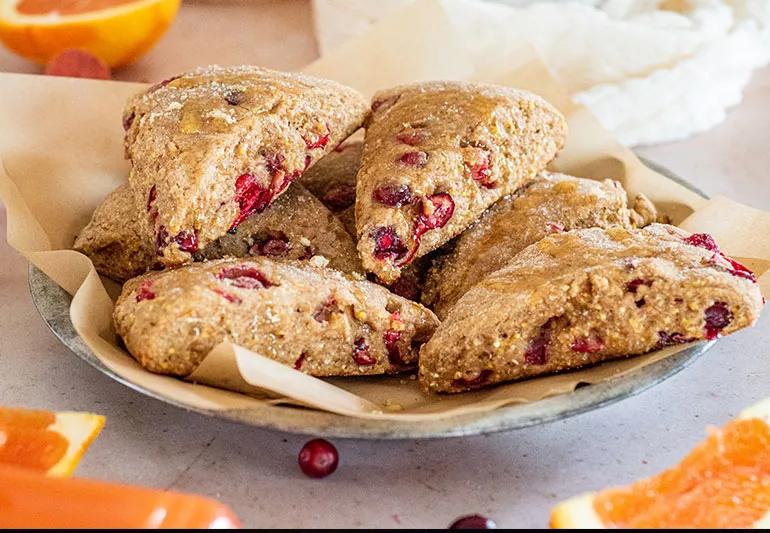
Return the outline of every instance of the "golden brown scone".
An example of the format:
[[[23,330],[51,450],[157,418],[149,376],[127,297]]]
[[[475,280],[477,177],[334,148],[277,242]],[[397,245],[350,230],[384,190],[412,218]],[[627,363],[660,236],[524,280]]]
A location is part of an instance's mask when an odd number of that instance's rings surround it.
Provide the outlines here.
[[[129,351],[143,367],[153,372],[183,376],[191,373],[216,344],[228,340],[289,366],[315,376],[356,376],[398,372],[416,364],[418,346],[428,338],[439,323],[434,314],[421,305],[396,296],[383,287],[366,281],[358,281],[337,271],[296,262],[279,263],[266,258],[227,259],[195,264],[168,271],[150,273],[127,282],[114,310],[114,327]]]
[[[673,226],[653,224],[637,231],[620,227],[584,229],[550,235],[520,252],[504,267],[488,276],[460,298],[427,344],[420,351],[420,382],[424,389],[436,392],[459,392],[501,382],[558,372],[630,355],[643,353],[668,345],[715,338],[754,324],[764,303],[753,273],[720,253],[710,235],[688,233]]]
[[[233,234],[228,234],[213,242],[195,254],[195,260],[216,259],[227,256],[239,257],[265,255],[277,260],[302,260],[321,255],[329,261],[328,266],[344,272],[362,272],[354,242],[339,220],[302,186],[295,183],[279,198],[261,213],[255,213],[242,222]],[[90,257],[99,273],[122,283],[153,268],[158,269],[156,250],[149,228],[141,223],[144,212],[134,207],[134,198],[126,184],[112,192],[93,214],[91,222],[82,230],[75,242],[74,248]]]
[[[628,228],[644,226],[656,220],[657,214],[654,206],[642,194],[635,204],[641,208],[641,213],[629,208],[627,194],[619,182],[611,180],[597,181],[559,174],[545,173],[515,193],[500,200],[483,214],[478,221],[459,236],[454,243],[452,252],[437,260],[427,276],[421,302],[430,307],[442,320],[461,296],[487,275],[499,269],[520,251],[551,233],[594,227],[607,227],[618,225]]]
[[[193,254],[237,226],[251,214],[262,211],[308,168],[360,127],[368,111],[364,99],[354,90],[334,82],[299,74],[279,72],[252,66],[230,67],[213,66],[197,69],[157,85],[131,99],[124,113],[126,132],[126,152],[133,165],[128,180],[139,205],[146,205],[161,263],[169,267],[191,262]]]
[[[72,247],[90,258],[97,272],[116,281],[121,282],[139,275],[156,266],[157,258],[151,237],[148,233],[144,210],[135,208],[134,199],[127,183],[113,190],[95,210],[90,221],[78,235]]]
[[[310,169],[301,177],[300,182],[313,194],[323,202],[325,206],[335,213],[342,222],[349,233],[355,238],[355,210],[356,176],[359,168],[363,144],[359,141],[346,141],[331,152]]]
[[[557,110],[541,98],[528,92],[497,86],[459,82],[430,82],[398,87],[374,95],[371,116],[367,125],[363,154],[357,182],[356,213],[359,252],[366,270],[374,273],[388,284],[398,279],[402,267],[437,248],[469,226],[489,206],[541,172],[564,144],[567,129],[565,120]]]

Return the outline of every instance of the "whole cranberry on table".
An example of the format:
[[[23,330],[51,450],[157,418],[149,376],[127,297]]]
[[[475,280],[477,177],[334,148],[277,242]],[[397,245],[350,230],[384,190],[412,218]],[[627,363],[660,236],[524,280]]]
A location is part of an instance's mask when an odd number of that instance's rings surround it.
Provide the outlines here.
[[[334,445],[323,439],[313,439],[305,444],[301,450],[298,457],[298,461],[300,468],[305,475],[312,478],[323,478],[333,473],[336,469],[338,465],[338,453]]]
[[[459,518],[449,526],[449,529],[496,529],[497,527],[496,523],[490,519],[480,515],[470,515]]]

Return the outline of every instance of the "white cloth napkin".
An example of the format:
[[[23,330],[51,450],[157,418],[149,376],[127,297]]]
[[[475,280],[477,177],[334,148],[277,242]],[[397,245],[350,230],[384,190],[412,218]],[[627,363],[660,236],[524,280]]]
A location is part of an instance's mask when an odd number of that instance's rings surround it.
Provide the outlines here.
[[[753,70],[770,63],[770,0],[442,0],[454,23],[473,27],[479,38],[472,52],[496,60],[504,60],[506,50],[515,51],[527,42],[534,46],[553,73],[569,89],[575,100],[589,107],[605,126],[626,145],[640,145],[681,139],[714,126],[723,120],[727,109],[739,103]],[[384,16],[397,16],[398,9],[416,0],[314,0],[316,27],[321,54],[359,34]]]

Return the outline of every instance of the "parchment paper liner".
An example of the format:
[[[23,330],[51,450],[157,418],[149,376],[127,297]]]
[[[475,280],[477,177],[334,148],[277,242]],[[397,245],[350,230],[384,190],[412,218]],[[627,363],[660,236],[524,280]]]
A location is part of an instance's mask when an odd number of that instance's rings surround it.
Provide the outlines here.
[[[122,157],[121,109],[127,97],[144,87],[139,84],[0,74],[0,193],[8,210],[8,242],[73,296],[70,312],[74,327],[104,364],[127,380],[188,405],[209,410],[247,408],[261,403],[302,405],[354,417],[418,421],[494,409],[507,404],[532,401],[573,390],[579,383],[593,383],[643,367],[686,347],[680,346],[575,372],[504,385],[483,391],[450,396],[430,396],[420,392],[414,379],[407,376],[319,380],[295,371],[226,341],[213,350],[188,382],[146,372],[117,344],[111,325],[112,300],[120,289],[112,281],[100,279],[86,257],[68,249],[100,200],[126,178],[127,166]],[[471,57],[465,42],[476,37],[451,24],[445,9],[458,9],[433,1],[422,1],[383,20],[360,38],[350,42],[306,68],[308,72],[347,83],[370,95],[378,89],[406,82],[434,79],[469,79],[525,88],[544,96],[567,116],[570,130],[567,146],[554,163],[552,169],[584,177],[619,179],[630,193],[643,192],[684,229],[712,233],[724,249],[757,272],[764,295],[770,295],[770,214],[719,197],[708,201],[641,164],[634,154],[614,140],[590,113],[572,101],[530,49],[499,49],[491,43],[487,55]],[[462,13],[453,13],[452,20],[462,20]]]

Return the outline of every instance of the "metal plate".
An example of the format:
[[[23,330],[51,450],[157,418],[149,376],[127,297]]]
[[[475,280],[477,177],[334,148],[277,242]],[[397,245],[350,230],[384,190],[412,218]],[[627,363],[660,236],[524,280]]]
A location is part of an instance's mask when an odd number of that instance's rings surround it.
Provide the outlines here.
[[[482,413],[474,413],[432,421],[406,422],[387,420],[363,420],[320,411],[282,406],[265,405],[243,410],[209,410],[190,407],[174,398],[157,394],[123,378],[105,366],[85,344],[74,329],[69,316],[71,297],[46,275],[30,264],[29,271],[29,286],[33,301],[43,319],[55,335],[76,355],[110,377],[141,393],[178,407],[215,417],[231,420],[258,427],[295,433],[329,437],[375,439],[435,438],[482,434],[521,428],[557,420],[602,407],[637,394],[679,372],[709,348],[715,341],[698,343],[676,354],[636,370],[624,376],[581,387],[572,392],[525,404],[513,405]],[[705,197],[703,193],[660,166],[645,160],[645,164]]]

